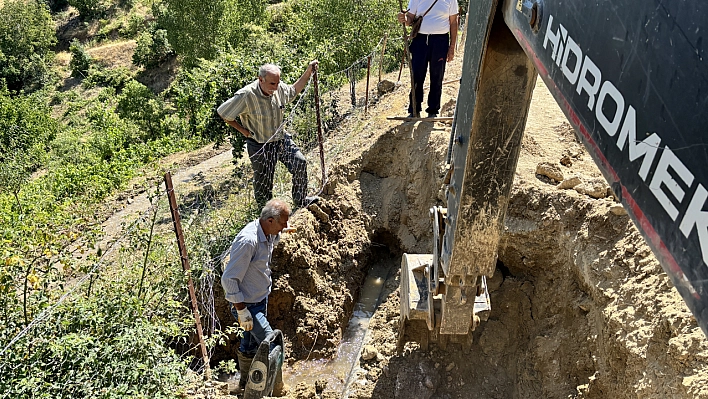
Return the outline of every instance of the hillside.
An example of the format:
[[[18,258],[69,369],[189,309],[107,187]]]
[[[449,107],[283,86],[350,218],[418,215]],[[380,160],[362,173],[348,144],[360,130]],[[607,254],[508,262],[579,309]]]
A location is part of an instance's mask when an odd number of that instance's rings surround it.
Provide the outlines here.
[[[312,27],[332,10],[310,15],[297,8],[317,2],[271,4],[247,24],[226,23],[219,49],[200,44],[197,49],[217,53],[189,70],[180,58],[160,47],[155,52],[164,55],[155,66],[135,66],[133,57],[148,32],[151,40],[159,38],[152,1],[115,2],[107,14],[84,21],[72,6],[52,15],[56,24],[56,87],[46,88],[46,117],[53,120],[21,186],[0,196],[0,305],[6,320],[0,331],[0,397],[71,396],[226,398],[235,381],[233,366],[238,341],[219,281],[221,256],[239,229],[258,213],[251,189],[252,168],[238,138],[214,114],[214,106],[253,78],[262,61],[283,62],[283,81],[293,82],[315,53],[323,56],[319,90],[325,123],[323,148],[326,178],[321,180],[312,83],[288,112],[288,126],[307,155],[311,190],[322,199],[290,216],[295,232],[284,235],[273,256],[273,288],[267,318],[284,333],[286,350],[285,378],[291,399],[334,398],[708,398],[708,340],[608,185],[540,78],[536,84],[493,276],[488,279],[492,313],[474,332],[471,350],[466,354],[458,343],[434,344],[426,351],[411,338],[398,352],[400,325],[400,267],[403,255],[432,253],[433,241],[429,208],[445,205],[446,155],[451,126],[449,122],[405,122],[386,119],[407,114],[409,76],[405,68],[398,82],[401,40],[367,31],[386,28],[380,15],[344,25],[332,11],[331,24],[346,26],[344,31],[330,34],[350,45],[347,49],[328,41],[328,24]],[[188,276],[194,279],[215,380],[204,383],[186,287]],[[162,177],[168,171],[172,174],[193,270],[182,271]],[[455,60],[447,66],[440,117],[454,115],[463,55],[461,44]],[[289,201],[289,175],[282,168],[276,175],[276,195]],[[376,69],[393,71],[382,76],[393,90],[376,92]],[[384,4],[370,1],[334,3],[342,8]],[[35,98],[21,95],[21,110],[31,109]],[[74,62],[83,55],[91,64],[80,72]],[[373,59],[370,87],[365,86],[366,64]],[[245,20],[251,11],[238,6],[234,15]],[[246,44],[236,50],[226,38]],[[285,41],[302,39],[301,48]]]

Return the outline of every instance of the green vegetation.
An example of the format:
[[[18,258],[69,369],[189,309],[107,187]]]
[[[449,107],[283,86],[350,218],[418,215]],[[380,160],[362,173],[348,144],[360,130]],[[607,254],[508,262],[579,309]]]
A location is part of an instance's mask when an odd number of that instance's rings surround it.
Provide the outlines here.
[[[54,24],[48,9],[44,2],[37,0],[6,0],[0,3],[0,80],[4,80],[8,89],[15,91],[23,90],[28,91],[37,90],[49,81],[51,66],[54,54],[51,49],[56,42],[54,31]]]
[[[168,218],[164,197],[152,196],[158,210],[135,223],[116,250],[107,255],[95,245],[101,236],[102,202],[140,176],[151,193],[160,176],[158,161],[166,155],[229,139],[237,150],[244,144],[215,113],[216,107],[241,87],[254,80],[259,66],[267,61],[281,65],[283,82],[295,82],[311,59],[320,59],[321,92],[338,88],[347,77],[337,73],[371,52],[384,34],[399,35],[394,16],[398,3],[390,0],[292,0],[270,5],[264,0],[221,0],[210,2],[187,0],[70,0],[66,1],[6,0],[0,4],[0,314],[5,322],[0,325],[0,397],[74,398],[179,397],[192,359],[193,320],[186,301],[185,280],[174,246],[174,234],[156,231],[156,221]],[[198,289],[208,290],[214,272],[209,267],[243,224],[254,216],[247,189],[233,195],[205,193],[203,197],[189,199],[192,208],[182,208],[184,218],[195,212],[186,236]],[[132,65],[109,66],[91,51],[96,45],[123,38],[136,39]],[[311,90],[292,123],[307,141],[314,142],[313,99]],[[165,91],[154,92],[148,77],[158,73],[168,61],[179,66],[174,80]],[[401,43],[389,42],[385,62],[386,71],[396,68],[401,58]],[[55,21],[67,21],[79,11],[74,33],[55,38]],[[336,97],[323,104],[325,124],[337,118]],[[238,165],[235,187],[248,187],[248,165]],[[209,341],[214,346],[225,337],[216,331]],[[70,51],[55,58],[56,46]],[[218,202],[230,204],[219,209],[211,207]]]

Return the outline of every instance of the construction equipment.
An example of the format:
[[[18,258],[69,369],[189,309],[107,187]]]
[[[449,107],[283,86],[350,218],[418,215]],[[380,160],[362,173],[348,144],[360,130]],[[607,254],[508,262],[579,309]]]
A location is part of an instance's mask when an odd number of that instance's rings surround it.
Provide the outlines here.
[[[283,336],[281,330],[275,329],[260,344],[251,364],[248,374],[248,381],[246,385],[243,398],[246,399],[259,399],[266,396],[271,396],[277,381],[282,382],[282,367],[284,360],[284,351]]]
[[[708,3],[695,0],[659,4],[637,0],[599,0],[591,2],[576,0],[482,0],[469,3],[463,70],[450,145],[452,163],[447,183],[447,209],[433,207],[433,255],[404,255],[402,262],[400,349],[406,340],[416,340],[425,348],[429,342],[458,342],[469,350],[473,330],[490,310],[485,279],[495,271],[497,252],[531,98],[537,74],[543,79],[580,138],[704,331],[708,336],[708,168],[708,135],[703,132],[708,123],[708,66],[701,40],[708,26]]]

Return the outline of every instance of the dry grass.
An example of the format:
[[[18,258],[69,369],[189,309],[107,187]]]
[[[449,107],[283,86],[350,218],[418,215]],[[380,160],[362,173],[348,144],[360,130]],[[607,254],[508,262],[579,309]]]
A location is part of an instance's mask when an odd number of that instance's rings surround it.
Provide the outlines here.
[[[136,40],[126,40],[124,41],[119,41],[93,48],[87,49],[87,53],[97,62],[103,66],[109,68],[122,67],[120,66],[136,69],[132,62],[132,58],[136,47]]]

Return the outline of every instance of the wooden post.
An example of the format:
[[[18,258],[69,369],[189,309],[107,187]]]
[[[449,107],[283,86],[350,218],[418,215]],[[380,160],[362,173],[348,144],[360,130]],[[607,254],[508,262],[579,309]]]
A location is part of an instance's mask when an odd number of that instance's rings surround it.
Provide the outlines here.
[[[369,87],[370,75],[371,59],[371,55],[370,55],[368,56],[367,57],[367,75],[366,84],[365,105],[365,113],[369,112],[368,111],[368,107]]]
[[[386,33],[384,37],[382,47],[380,61],[379,70],[378,83],[380,83],[382,79],[382,72],[384,61],[384,56],[387,40],[387,38],[388,34]]]
[[[318,138],[318,142],[320,155],[321,171],[322,174],[321,187],[323,189],[326,182],[326,173],[324,157],[322,128],[320,112],[320,105],[318,83],[318,68],[316,65],[313,72],[314,93],[315,99],[315,104],[317,120]],[[368,89],[367,94],[368,96]]]
[[[201,352],[205,367],[205,380],[211,381],[211,373],[209,363],[209,359],[204,340],[196,296],[191,276],[189,262],[181,223],[170,172],[167,172],[164,177],[166,187],[169,200],[170,208],[177,240],[182,265],[184,271],[188,277],[188,289],[193,313],[195,320],[198,339]]]

